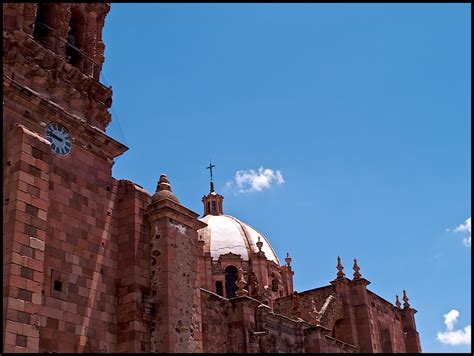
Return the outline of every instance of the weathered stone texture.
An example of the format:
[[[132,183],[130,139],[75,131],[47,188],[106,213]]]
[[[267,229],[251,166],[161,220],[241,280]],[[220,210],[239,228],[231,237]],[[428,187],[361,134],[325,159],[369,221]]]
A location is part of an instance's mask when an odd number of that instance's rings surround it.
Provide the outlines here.
[[[224,353],[230,350],[229,326],[228,321],[229,314],[228,309],[230,306],[228,300],[211,292],[202,289],[201,297],[202,303],[202,322],[203,344],[203,351],[209,353]]]
[[[102,30],[110,5],[105,3],[5,3],[3,7],[4,32],[3,125],[3,336],[3,352],[245,352],[420,352],[421,348],[412,308],[404,294],[405,308],[396,307],[367,290],[369,282],[361,277],[357,266],[354,280],[345,279],[340,263],[338,277],[327,286],[297,293],[293,291],[293,272],[288,254],[282,267],[267,239],[251,235],[260,233],[240,222],[234,229],[247,252],[246,256],[227,251],[216,258],[211,257],[212,232],[204,217],[184,207],[173,193],[166,175],[161,175],[154,196],[130,180],[117,180],[112,177],[113,160],[126,151],[126,147],[104,133],[111,117],[112,90],[99,82],[105,47],[102,41]],[[45,136],[46,126],[54,122],[66,127],[72,139],[72,150],[66,157],[55,154]],[[218,219],[223,213],[223,197],[215,192],[211,183],[211,192],[203,198],[204,210],[217,220],[235,223],[235,218]],[[39,35],[40,18],[50,29]],[[73,60],[72,44],[73,40],[81,55]]]

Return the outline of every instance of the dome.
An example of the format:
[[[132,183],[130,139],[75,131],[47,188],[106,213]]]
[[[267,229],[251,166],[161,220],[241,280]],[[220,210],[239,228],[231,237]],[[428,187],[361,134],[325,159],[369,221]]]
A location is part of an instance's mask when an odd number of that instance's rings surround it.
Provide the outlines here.
[[[229,253],[241,255],[242,259],[248,261],[251,255],[258,252],[257,241],[258,243],[258,236],[263,243],[262,250],[265,254],[267,259],[272,261],[280,265],[279,261],[267,238],[261,233],[256,230],[252,227],[229,215],[214,215],[208,214],[199,220],[209,225],[198,232],[205,242],[205,251],[211,253],[211,257],[216,260],[222,255]]]
[[[162,190],[157,192],[152,196],[152,202],[156,202],[166,198],[171,200],[177,203],[180,203],[176,196],[170,191],[166,190]]]

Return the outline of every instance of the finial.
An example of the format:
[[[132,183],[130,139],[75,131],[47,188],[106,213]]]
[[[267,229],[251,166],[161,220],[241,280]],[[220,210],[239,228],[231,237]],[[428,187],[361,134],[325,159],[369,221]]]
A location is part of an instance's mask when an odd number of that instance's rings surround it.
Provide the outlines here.
[[[235,283],[235,284],[237,287],[236,295],[239,296],[248,295],[248,291],[244,289],[247,284],[247,282],[245,281],[242,268],[239,268],[238,271],[238,277],[236,282]]]
[[[208,167],[205,167],[210,170],[210,192],[214,192],[214,188],[213,177],[212,168],[216,167],[215,166],[214,164],[213,166],[210,159],[210,163]]]
[[[342,266],[340,256],[337,257],[338,262],[336,267],[338,271],[337,275],[337,279],[343,278],[345,275],[345,273],[343,271],[344,267]]]
[[[258,236],[258,240],[256,244],[259,251],[257,252],[261,252],[263,246],[263,242],[261,242],[260,237],[261,236]]]
[[[171,191],[171,186],[168,179],[166,174],[161,174],[157,185],[156,191],[160,191],[165,190]]]
[[[401,309],[401,303],[400,303],[398,295],[396,295],[396,300],[395,304],[398,309]]]
[[[406,309],[410,308],[410,303],[409,305],[408,300],[409,300],[406,294],[406,292],[407,291],[403,290],[403,298],[404,304],[403,302],[404,309]]]
[[[288,267],[290,267],[291,261],[292,261],[291,257],[290,257],[288,252],[287,251],[285,261]]]
[[[357,263],[357,259],[355,257],[354,259],[354,263],[353,270],[355,271],[353,275],[355,280],[359,279],[361,278],[361,274],[359,272],[360,268]]]

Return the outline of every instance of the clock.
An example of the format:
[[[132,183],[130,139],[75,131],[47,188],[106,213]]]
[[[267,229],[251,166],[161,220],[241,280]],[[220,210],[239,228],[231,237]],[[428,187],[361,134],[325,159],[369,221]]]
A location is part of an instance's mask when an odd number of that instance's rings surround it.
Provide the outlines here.
[[[53,152],[61,156],[66,156],[71,152],[72,146],[71,137],[67,129],[63,125],[56,123],[49,123],[46,129],[46,138],[51,144]]]

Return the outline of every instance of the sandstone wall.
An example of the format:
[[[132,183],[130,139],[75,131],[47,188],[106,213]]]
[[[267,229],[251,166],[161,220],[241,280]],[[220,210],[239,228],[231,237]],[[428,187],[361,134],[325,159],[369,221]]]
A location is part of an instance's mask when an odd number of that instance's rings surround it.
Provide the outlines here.
[[[113,212],[117,217],[118,270],[117,279],[117,352],[131,352],[150,351],[149,325],[151,320],[155,315],[153,311],[156,306],[151,304],[148,310],[143,302],[150,296],[149,287],[150,270],[149,265],[149,227],[144,216],[144,212],[151,199],[148,193],[130,181],[126,180],[120,180],[118,186],[117,209]]]
[[[394,306],[372,292],[368,290],[369,304],[369,311],[371,318],[371,322],[373,326],[372,333],[372,339],[375,345],[375,350],[379,352],[406,352],[405,348],[404,337],[401,319],[399,314]]]
[[[203,344],[204,352],[215,353],[215,352],[224,353],[230,350],[229,339],[228,311],[229,305],[227,300],[214,293],[201,289],[202,321]]]
[[[4,235],[4,259],[11,262],[3,271],[12,276],[12,286],[26,291],[21,294],[14,288],[8,291],[9,297],[4,325],[20,321],[23,326],[16,324],[13,334],[4,334],[12,348],[25,346],[27,350],[40,351],[70,352],[115,350],[116,336],[116,312],[117,228],[115,212],[117,183],[111,176],[112,159],[105,157],[110,152],[106,146],[98,149],[98,145],[106,136],[76,119],[77,125],[67,125],[74,139],[71,155],[63,157],[55,156],[44,136],[47,123],[63,120],[68,115],[30,90],[4,78],[4,140],[9,142],[4,158],[4,176],[4,197],[9,201],[4,210],[4,217],[11,222],[10,231]],[[13,309],[26,313],[14,317]],[[35,327],[37,332],[29,331],[30,326]],[[37,304],[35,308],[30,307],[28,303]],[[87,138],[92,133],[96,138]],[[8,279],[4,279],[4,284],[8,285]],[[21,129],[16,123],[24,125]]]
[[[259,337],[259,352],[271,353],[276,352],[301,353],[305,351],[304,338],[304,327],[308,327],[308,323],[302,322],[297,322],[283,315],[276,314],[271,312],[266,308],[258,308],[257,315],[257,320],[256,327],[257,331],[264,331],[266,335]]]
[[[326,286],[324,287],[318,288],[302,292],[297,294],[297,299],[298,307],[300,314],[301,318],[307,321],[311,320],[310,312],[312,307],[312,300],[314,300],[316,304],[316,308],[320,311],[327,297],[335,292],[333,286]],[[282,297],[275,300],[274,305],[274,309],[276,313],[282,314],[291,317],[295,317],[293,310],[293,305],[292,296],[291,295]]]

